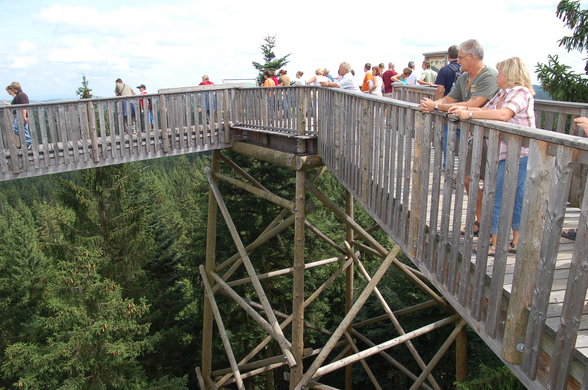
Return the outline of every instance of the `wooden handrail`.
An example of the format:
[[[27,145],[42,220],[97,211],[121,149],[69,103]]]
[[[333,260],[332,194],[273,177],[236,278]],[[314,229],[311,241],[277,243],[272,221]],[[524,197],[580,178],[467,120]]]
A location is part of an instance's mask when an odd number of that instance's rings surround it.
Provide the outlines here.
[[[365,96],[345,94],[337,90],[323,91],[329,106],[319,110],[319,153],[323,161],[378,222],[461,315],[481,331],[481,335],[497,354],[515,364],[525,363],[513,369],[533,383],[541,353],[557,354],[557,365],[551,368],[549,383],[566,382],[576,352],[574,347],[588,282],[588,275],[577,270],[585,263],[588,240],[577,240],[574,245],[572,264],[575,273],[568,280],[562,323],[558,330],[555,347],[544,344],[545,320],[557,258],[557,252],[573,175],[571,167],[587,162],[588,138],[492,121],[462,121],[458,124],[449,123],[442,114],[421,114],[416,104],[402,103],[388,99],[371,99],[367,106]],[[487,240],[474,240],[472,228],[476,209],[476,190],[471,188],[468,196],[464,197],[464,176],[478,177],[482,164],[486,167],[483,185],[482,216],[479,237],[488,237],[494,200],[499,144],[501,140],[514,147],[506,161],[503,198],[496,256],[489,257]],[[524,142],[530,149],[519,249],[516,256],[507,253],[514,194],[518,164],[518,149]],[[588,210],[588,189],[582,187],[579,219],[572,226],[585,235]],[[454,156],[443,167],[441,135],[444,126],[449,128],[448,155]],[[505,289],[506,272],[513,260],[515,269],[511,292]],[[465,171],[469,134],[473,134],[471,171]],[[488,161],[481,161],[483,142],[488,145]],[[461,128],[461,138],[455,139],[456,128]],[[465,236],[459,233],[464,225],[467,229]],[[587,105],[574,105],[573,109],[582,109]],[[565,107],[558,103],[551,108]]]

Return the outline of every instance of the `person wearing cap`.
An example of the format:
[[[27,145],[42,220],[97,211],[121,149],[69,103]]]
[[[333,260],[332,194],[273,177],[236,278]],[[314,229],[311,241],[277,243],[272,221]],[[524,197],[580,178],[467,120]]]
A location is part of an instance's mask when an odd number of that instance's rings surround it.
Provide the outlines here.
[[[151,104],[151,100],[149,97],[147,100],[148,117],[148,121],[152,126],[153,122],[153,117]],[[146,91],[146,87],[144,84],[140,84],[142,85],[137,86],[140,95],[145,95],[149,93]],[[142,115],[144,112],[144,99],[139,99],[139,103]]]

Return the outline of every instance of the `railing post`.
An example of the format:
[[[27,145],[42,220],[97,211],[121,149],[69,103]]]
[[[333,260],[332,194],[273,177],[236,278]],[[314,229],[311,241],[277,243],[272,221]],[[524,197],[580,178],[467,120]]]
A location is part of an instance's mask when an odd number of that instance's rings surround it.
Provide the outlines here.
[[[539,260],[549,195],[551,174],[553,167],[553,158],[547,155],[548,142],[530,140],[528,168],[525,189],[525,194],[519,244],[512,285],[512,291],[507,312],[503,342],[502,356],[508,361],[514,364],[520,364],[522,355],[528,318],[528,312],[537,276],[536,272]]]
[[[416,257],[418,236],[418,229],[421,218],[425,218],[425,215],[421,215],[421,206],[420,208],[422,194],[423,182],[426,179],[423,174],[425,157],[423,152],[425,147],[424,124],[425,123],[423,114],[418,110],[415,114],[414,130],[415,134],[413,161],[412,167],[413,181],[411,189],[411,209],[409,221],[408,244],[408,255],[412,257]]]
[[[372,173],[369,166],[371,149],[370,144],[372,124],[372,116],[371,105],[368,100],[362,100],[362,125],[360,130],[361,138],[360,160],[361,168],[361,182],[360,197],[367,205],[368,201],[368,195],[370,182],[372,179]]]
[[[168,153],[170,149],[170,143],[168,134],[167,115],[167,106],[166,99],[165,95],[161,95],[160,99],[161,127],[162,149],[164,153]],[[202,374],[207,375],[204,373],[204,369]]]
[[[90,133],[90,136],[92,148],[92,156],[94,163],[98,163],[100,160],[100,152],[98,146],[98,141],[97,132],[95,111],[93,102],[89,101],[87,104],[88,129]]]
[[[14,134],[12,119],[10,118],[11,110],[5,109],[4,108],[3,123],[5,125],[1,126],[5,129],[5,139],[8,144],[8,148],[10,152],[10,157],[11,169],[14,174],[21,173],[21,170],[16,143],[16,137]]]
[[[296,88],[295,91],[297,91],[299,96],[298,100],[299,102],[297,115],[298,117],[297,122],[297,126],[298,134],[304,135],[306,131],[307,127],[307,121],[306,117],[307,107],[308,102],[307,101],[307,95],[304,88]]]

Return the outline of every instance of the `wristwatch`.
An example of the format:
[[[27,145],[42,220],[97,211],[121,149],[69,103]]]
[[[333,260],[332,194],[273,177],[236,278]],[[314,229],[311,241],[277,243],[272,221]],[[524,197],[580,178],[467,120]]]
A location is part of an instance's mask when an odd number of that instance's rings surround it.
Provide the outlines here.
[[[434,107],[434,111],[436,112],[439,111],[439,103],[436,103]]]

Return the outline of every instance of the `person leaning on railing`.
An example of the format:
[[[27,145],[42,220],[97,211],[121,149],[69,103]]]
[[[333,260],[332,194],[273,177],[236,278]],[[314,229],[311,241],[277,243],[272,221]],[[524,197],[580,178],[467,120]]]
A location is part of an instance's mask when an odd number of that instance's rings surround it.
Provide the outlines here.
[[[496,82],[496,71],[483,64],[484,50],[477,40],[471,39],[460,44],[458,52],[458,61],[464,73],[458,78],[455,85],[447,96],[435,101],[428,98],[421,99],[419,107],[422,112],[427,113],[441,111],[448,111],[452,106],[474,107],[481,107],[494,97],[498,90]],[[474,234],[478,233],[479,220],[481,216],[482,192],[478,187],[477,196],[476,223],[474,227]],[[471,155],[471,144],[469,144],[466,162],[465,188],[469,194]],[[443,137],[443,167],[445,167],[448,131],[445,125]],[[457,138],[459,139],[461,129],[457,128]],[[483,165],[479,176],[484,177]],[[485,148],[481,153],[485,153]]]
[[[450,107],[449,113],[459,116],[461,120],[474,119],[483,119],[498,120],[529,127],[535,127],[534,102],[534,91],[531,84],[531,80],[527,68],[521,59],[516,56],[497,63],[498,72],[497,83],[500,90],[483,108],[460,106]],[[521,147],[517,180],[514,210],[511,225],[513,232],[508,251],[515,254],[518,244],[528,157],[529,147]],[[491,246],[488,254],[494,254],[496,245],[503,190],[503,182],[505,174],[505,165],[508,145],[501,140],[500,145],[494,207],[491,226]]]
[[[22,90],[20,83],[16,82],[12,82],[11,84],[6,87],[6,90],[13,98],[12,102],[3,101],[3,104],[10,105],[29,104],[29,99],[27,95]],[[22,119],[24,124],[24,131],[25,141],[27,145],[27,149],[32,149],[32,139],[30,133],[27,109],[24,108],[20,110],[22,115]],[[13,112],[13,130],[15,135],[18,136],[20,135],[20,130],[19,121],[16,108]]]

